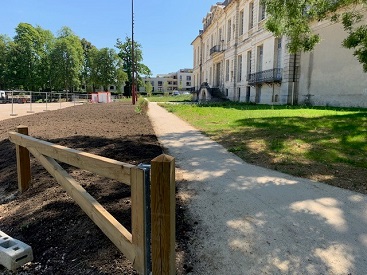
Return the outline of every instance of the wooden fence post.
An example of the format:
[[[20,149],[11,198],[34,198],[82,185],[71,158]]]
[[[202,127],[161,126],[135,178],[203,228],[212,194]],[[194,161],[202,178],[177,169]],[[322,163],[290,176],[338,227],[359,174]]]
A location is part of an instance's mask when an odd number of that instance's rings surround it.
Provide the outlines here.
[[[18,178],[18,188],[20,192],[23,192],[27,190],[30,186],[31,179],[30,160],[30,154],[28,150],[24,147],[17,145],[16,146],[17,170]],[[28,127],[26,126],[21,125],[16,128],[17,132],[21,134],[28,135]]]
[[[133,267],[141,274],[147,274],[147,268],[145,259],[146,255],[146,246],[151,244],[147,244],[145,238],[146,222],[144,218],[145,210],[146,209],[144,197],[144,187],[145,181],[144,171],[134,167],[131,171],[131,203],[132,225],[132,242],[135,246],[136,251],[136,255],[134,260]]]
[[[152,245],[152,274],[159,275],[175,274],[175,159],[172,157],[164,154],[157,157],[151,161],[151,193]]]

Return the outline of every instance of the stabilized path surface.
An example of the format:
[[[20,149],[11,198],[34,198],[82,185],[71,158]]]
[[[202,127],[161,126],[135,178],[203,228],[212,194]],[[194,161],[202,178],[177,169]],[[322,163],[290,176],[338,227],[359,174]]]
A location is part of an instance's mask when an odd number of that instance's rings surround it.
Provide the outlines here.
[[[198,222],[193,240],[189,245],[192,254],[196,260],[193,264],[193,274],[367,274],[367,197],[361,194],[295,177],[247,164],[215,142],[204,136],[196,129],[154,103],[150,103],[148,113],[160,142],[175,159],[185,181],[178,188],[179,195],[183,198],[189,200],[188,209],[191,217]]]

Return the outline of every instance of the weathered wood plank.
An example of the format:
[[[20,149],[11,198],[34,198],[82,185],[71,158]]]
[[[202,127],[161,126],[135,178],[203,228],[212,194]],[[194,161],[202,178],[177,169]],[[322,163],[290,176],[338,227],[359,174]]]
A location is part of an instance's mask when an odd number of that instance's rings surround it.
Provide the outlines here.
[[[175,274],[175,160],[173,157],[166,155],[161,155],[151,161],[151,188],[152,234],[152,270],[154,275],[163,274]]]
[[[134,262],[136,257],[135,248],[132,242],[132,234],[124,227],[97,201],[79,184],[52,158],[43,155],[34,148],[29,148],[29,150],[40,162],[45,168],[57,181],[91,219],[130,261]]]
[[[30,154],[27,148],[24,147],[19,145],[16,145],[16,152],[17,166],[18,184],[18,188],[20,192],[24,192],[25,191],[30,187],[31,179],[30,158]],[[23,135],[27,136],[28,134],[28,127],[26,126],[21,125],[17,127],[17,132]]]
[[[146,245],[145,233],[146,229],[145,212],[144,187],[144,182],[145,178],[143,170],[137,168],[131,169],[131,200],[132,222],[132,242],[136,247],[136,258],[134,264],[134,268],[141,274],[146,274],[145,271],[147,268],[145,259],[146,253]]]
[[[130,169],[136,166],[130,164],[103,157],[88,153],[83,152],[65,147],[24,135],[14,132],[9,132],[9,137],[10,141],[20,146],[30,148],[34,148],[43,155],[50,157],[59,161],[97,174],[108,178],[117,180],[130,186]]]

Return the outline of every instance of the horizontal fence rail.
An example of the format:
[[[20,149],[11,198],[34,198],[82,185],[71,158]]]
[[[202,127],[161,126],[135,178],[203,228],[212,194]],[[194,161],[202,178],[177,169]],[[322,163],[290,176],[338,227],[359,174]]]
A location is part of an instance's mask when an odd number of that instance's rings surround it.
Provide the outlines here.
[[[17,158],[18,185],[21,192],[26,191],[30,186],[30,168],[29,151],[35,157],[73,199],[90,218],[127,258],[132,262],[135,269],[141,274],[149,274],[146,248],[148,244],[146,238],[146,223],[145,216],[146,208],[144,196],[144,191],[145,175],[144,171],[136,166],[72,149],[27,136],[29,129],[25,126],[19,126],[16,132],[9,132],[9,139],[16,144]],[[95,199],[74,179],[55,161],[57,160],[89,171],[108,178],[115,179],[131,186],[131,190],[132,234],[122,225]]]
[[[144,168],[125,163],[58,145],[28,136],[28,126],[17,126],[17,132],[9,132],[9,140],[16,145],[18,182],[18,187],[21,192],[26,191],[31,185],[30,152],[39,161],[90,218],[127,258],[133,263],[133,267],[141,274],[148,274],[152,271],[154,275],[175,274],[175,158],[162,154],[151,161],[151,178]],[[131,189],[131,196],[132,232],[130,232],[122,225],[74,179],[58,164],[56,160],[129,185]]]
[[[34,148],[43,155],[56,159],[64,163],[87,170],[108,178],[117,180],[129,185],[130,185],[130,179],[131,169],[136,166],[107,158],[65,147],[41,140],[15,132],[9,132],[9,140],[14,143],[23,147]]]

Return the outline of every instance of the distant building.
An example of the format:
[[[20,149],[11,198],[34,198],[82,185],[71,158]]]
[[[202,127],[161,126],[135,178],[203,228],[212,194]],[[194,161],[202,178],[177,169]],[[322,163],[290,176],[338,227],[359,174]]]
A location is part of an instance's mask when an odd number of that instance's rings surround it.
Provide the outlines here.
[[[320,34],[321,40],[312,53],[304,53],[290,54],[287,50],[288,39],[284,37],[275,37],[264,28],[266,16],[265,8],[259,0],[227,0],[213,5],[210,10],[203,19],[203,28],[192,43],[193,49],[193,85],[197,99],[201,101],[211,100],[214,96],[242,102],[252,102],[264,104],[302,104],[367,107],[367,77],[363,71],[362,66],[353,55],[352,51],[342,47],[341,43],[346,34],[340,24],[325,22],[316,22],[311,25],[314,31]]]
[[[167,92],[171,94],[174,91],[188,91],[192,89],[193,85],[192,79],[193,75],[193,69],[181,69],[178,71],[173,73],[163,74],[159,74],[155,77],[146,77],[143,79],[145,83],[149,81],[151,82],[153,89],[152,93],[162,93]],[[145,87],[139,87],[139,91],[143,93],[145,92]]]

